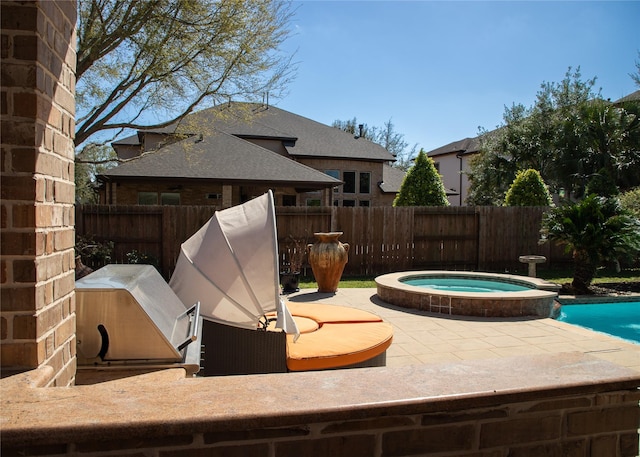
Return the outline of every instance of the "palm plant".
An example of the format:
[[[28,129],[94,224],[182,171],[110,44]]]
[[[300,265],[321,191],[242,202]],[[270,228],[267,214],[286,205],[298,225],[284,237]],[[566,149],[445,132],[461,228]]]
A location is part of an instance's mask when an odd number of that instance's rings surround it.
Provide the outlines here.
[[[552,240],[565,245],[567,250],[573,253],[574,265],[574,276],[571,286],[572,292],[580,294],[591,294],[590,286],[599,266],[604,262],[640,252],[640,221],[621,207],[618,199],[606,198],[591,194],[578,203],[568,202],[547,212],[543,218],[541,232],[543,241]]]

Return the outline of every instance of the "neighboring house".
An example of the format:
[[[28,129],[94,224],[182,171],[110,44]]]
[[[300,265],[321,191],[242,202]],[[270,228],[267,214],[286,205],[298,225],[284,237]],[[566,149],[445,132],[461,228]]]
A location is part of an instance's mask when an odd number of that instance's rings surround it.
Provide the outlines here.
[[[465,206],[470,184],[467,173],[469,169],[469,160],[472,156],[480,151],[480,137],[473,137],[453,142],[428,152],[427,155],[433,159],[437,169],[442,177],[443,183],[447,191],[447,196],[449,201],[452,206]],[[614,106],[624,102],[640,100],[640,90],[632,93],[613,102]]]
[[[98,176],[101,204],[168,204],[229,206],[239,204],[272,188],[278,206],[382,206],[391,204],[400,186],[399,171],[388,166],[396,158],[381,146],[365,139],[272,106],[234,102],[191,114],[179,122],[162,129],[147,130],[111,144],[120,158],[128,160]]]
[[[634,101],[640,101],[640,90],[638,90],[634,92],[617,100],[613,102],[614,105],[618,105],[625,102]]]
[[[442,178],[444,186],[447,191],[447,197],[451,206],[464,206],[469,187],[469,181],[467,173],[469,169],[469,158],[479,151],[480,144],[479,137],[474,138],[466,138],[462,140],[454,142],[428,152],[427,155],[432,158],[438,171]]]

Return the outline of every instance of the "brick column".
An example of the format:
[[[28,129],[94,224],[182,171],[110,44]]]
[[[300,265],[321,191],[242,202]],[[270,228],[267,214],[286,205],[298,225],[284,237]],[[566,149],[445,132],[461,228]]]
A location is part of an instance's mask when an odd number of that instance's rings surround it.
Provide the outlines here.
[[[1,40],[2,75],[1,88],[1,227],[1,366],[4,373],[50,365],[55,373],[49,385],[62,386],[73,384],[75,377],[74,213],[74,174],[75,86],[76,0],[6,1],[1,2],[2,31]]]

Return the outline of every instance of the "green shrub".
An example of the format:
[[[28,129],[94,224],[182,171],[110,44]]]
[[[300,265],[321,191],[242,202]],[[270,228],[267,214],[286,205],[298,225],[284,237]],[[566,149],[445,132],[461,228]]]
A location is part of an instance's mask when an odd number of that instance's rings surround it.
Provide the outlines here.
[[[506,194],[504,204],[506,206],[552,206],[552,199],[547,187],[538,171],[533,169],[529,169],[522,171],[518,171],[514,180]]]
[[[435,167],[433,160],[421,149],[412,168],[407,173],[401,186],[400,190],[393,203],[393,206],[448,206],[449,204],[442,179]]]
[[[159,264],[158,259],[153,256],[146,253],[142,253],[136,250],[132,250],[126,254],[127,264],[142,264],[151,265],[158,268]]]
[[[640,219],[640,187],[639,187],[621,194],[619,197],[621,205],[624,209],[628,211],[632,214],[638,219]]]
[[[82,262],[86,265],[90,266],[95,269],[111,263],[113,257],[114,247],[113,241],[101,242],[95,241],[92,236],[77,236],[75,246],[76,254],[81,256]]]

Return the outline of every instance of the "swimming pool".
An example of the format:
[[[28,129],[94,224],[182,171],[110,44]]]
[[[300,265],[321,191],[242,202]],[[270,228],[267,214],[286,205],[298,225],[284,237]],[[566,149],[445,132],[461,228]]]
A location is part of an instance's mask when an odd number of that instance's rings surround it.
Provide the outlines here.
[[[626,301],[624,302],[568,304],[563,303],[558,320],[600,332],[632,342],[636,344],[640,344],[640,301]]]

